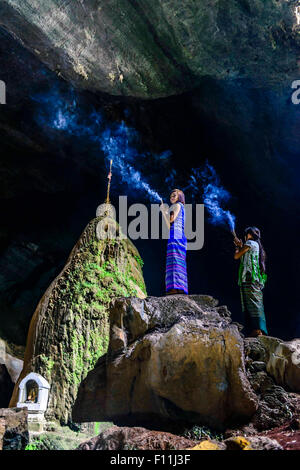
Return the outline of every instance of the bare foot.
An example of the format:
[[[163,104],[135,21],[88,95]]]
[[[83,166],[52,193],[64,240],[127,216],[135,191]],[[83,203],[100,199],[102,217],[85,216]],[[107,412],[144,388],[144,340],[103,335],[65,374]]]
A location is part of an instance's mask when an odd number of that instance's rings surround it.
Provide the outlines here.
[[[259,329],[255,329],[257,330],[253,330],[251,334],[251,337],[257,337],[262,335],[263,334],[261,330]]]
[[[176,289],[172,289],[170,290],[165,294],[168,295],[183,294],[184,294],[186,293],[182,290]]]

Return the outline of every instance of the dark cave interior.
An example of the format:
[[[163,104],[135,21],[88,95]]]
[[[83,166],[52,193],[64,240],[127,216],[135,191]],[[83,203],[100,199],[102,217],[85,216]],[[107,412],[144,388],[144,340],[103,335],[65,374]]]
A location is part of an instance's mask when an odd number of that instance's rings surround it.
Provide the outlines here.
[[[237,231],[240,235],[244,227],[254,224],[261,229],[263,243],[267,252],[268,280],[265,290],[265,308],[270,335],[288,339],[300,336],[298,281],[299,277],[298,233],[299,227],[299,159],[300,137],[299,129],[300,107],[291,103],[291,88],[274,87],[270,89],[258,87],[250,80],[219,80],[206,77],[194,91],[162,99],[144,100],[73,90],[81,106],[82,115],[91,107],[102,112],[108,123],[123,121],[138,132],[140,149],[153,156],[170,149],[172,155],[166,159],[150,158],[148,163],[144,158],[139,166],[147,181],[167,198],[171,188],[164,181],[173,169],[177,171],[176,186],[184,188],[192,168],[201,166],[207,159],[216,169],[223,185],[232,195],[230,208],[237,217]],[[37,103],[31,98],[37,93],[59,89],[62,96],[68,95],[72,86],[47,68],[34,56],[5,31],[0,30],[1,79],[7,84],[7,105],[0,107],[1,157],[0,195],[1,213],[0,246],[0,294],[1,316],[0,336],[16,344],[25,344],[28,325],[37,303],[52,280],[61,270],[70,251],[86,225],[95,215],[96,208],[105,199],[107,170],[99,147],[86,139],[72,136],[62,131],[50,131],[36,122]],[[210,294],[229,307],[234,321],[241,321],[239,292],[237,284],[237,264],[233,259],[233,246],[231,234],[222,228],[211,225],[205,218],[205,245],[201,250],[188,252],[187,259],[190,294]],[[135,240],[144,262],[144,275],[149,296],[164,296],[165,240]],[[149,205],[151,200],[120,183],[115,175],[113,179],[111,201],[116,204],[119,195],[128,194],[129,203],[140,202]]]

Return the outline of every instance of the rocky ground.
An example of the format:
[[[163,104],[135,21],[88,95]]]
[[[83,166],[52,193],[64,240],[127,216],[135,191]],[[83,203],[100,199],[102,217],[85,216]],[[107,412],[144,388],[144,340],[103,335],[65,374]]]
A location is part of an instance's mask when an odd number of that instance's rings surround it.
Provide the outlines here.
[[[240,325],[233,323],[228,309],[209,296],[199,295],[182,296],[178,295],[155,298],[119,297],[109,303],[110,326],[108,351],[100,359],[81,384],[73,411],[71,427],[48,423],[43,434],[28,434],[25,410],[7,409],[1,410],[0,423],[3,449],[24,448],[31,450],[57,450],[68,449],[91,450],[165,450],[180,449],[203,450],[300,450],[300,397],[299,392],[300,376],[298,340],[287,342],[272,337],[244,338],[240,330]]]
[[[283,428],[278,428],[271,431],[259,434],[248,434],[244,432],[239,432],[234,436],[225,438],[224,434],[216,436],[206,428],[196,427],[182,435],[177,435],[166,432],[152,431],[148,429],[136,427],[122,427],[112,426],[98,436],[80,444],[77,450],[188,450],[300,450],[300,431],[292,428],[290,423]]]
[[[0,415],[1,444],[4,449],[53,450],[128,450],[138,449],[251,450],[300,450],[300,385],[299,340],[286,342],[272,337],[244,338],[240,325],[233,322],[227,307],[218,305],[218,301],[211,296],[199,295],[159,297],[116,297],[108,304],[109,328],[107,353],[101,356],[80,385],[68,426],[60,426],[57,420],[49,421],[42,434],[28,433],[26,410],[2,408]],[[2,400],[11,393],[13,383],[6,367],[1,366]],[[12,356],[8,355],[8,365],[12,367]],[[52,387],[56,391],[54,375]]]
[[[299,419],[276,428],[272,429],[261,434],[262,436],[266,436],[271,439],[275,440],[281,445],[284,450],[300,450],[300,428]]]
[[[115,299],[110,306],[110,345],[106,356],[102,358],[82,383],[73,412],[74,420],[109,419],[118,422],[121,427],[110,428],[107,432],[81,445],[80,449],[124,448],[127,444],[135,448],[155,448],[182,445],[174,436],[192,437],[194,444],[223,449],[247,449],[274,450],[299,448],[300,398],[299,340],[285,342],[273,337],[243,338],[238,325],[231,323],[230,312],[210,296],[177,296],[172,297],[137,299]],[[137,422],[148,423],[146,429],[134,431]],[[124,427],[125,422],[133,427]]]

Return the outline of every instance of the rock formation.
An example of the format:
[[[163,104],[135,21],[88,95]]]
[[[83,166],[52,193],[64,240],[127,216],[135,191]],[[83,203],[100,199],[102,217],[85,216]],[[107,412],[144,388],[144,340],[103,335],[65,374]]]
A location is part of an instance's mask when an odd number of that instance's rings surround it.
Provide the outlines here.
[[[98,435],[80,444],[77,450],[190,450],[234,450],[238,451],[245,450],[300,450],[300,432],[294,431],[290,429],[285,429],[285,432],[276,430],[267,434],[248,435],[246,436],[237,434],[224,440],[221,438],[217,439],[211,439],[207,437],[203,439],[191,439],[181,435],[177,435],[167,432],[153,431],[139,427],[123,427],[113,426]]]
[[[213,428],[223,428],[230,423],[245,422],[249,421],[257,409],[258,400],[247,379],[244,361],[244,344],[238,326],[232,323],[227,308],[222,306],[218,307],[218,302],[209,296],[191,295],[156,298],[151,296],[144,300],[136,299],[115,299],[110,306],[110,338],[109,349],[106,357],[102,357],[81,385],[73,412],[73,418],[76,422],[110,420],[125,422],[131,419],[136,423],[139,419],[148,420],[177,420],[205,424]]]
[[[74,421],[112,420],[122,426],[131,424],[131,428],[114,426],[79,446],[79,450],[106,449],[171,449],[208,450],[265,450],[300,449],[300,396],[297,392],[299,384],[298,340],[287,342],[271,337],[245,338],[240,334],[238,325],[231,322],[229,310],[211,297],[200,295],[136,298],[115,298],[110,305],[110,341],[107,354],[103,356],[81,384],[73,411]],[[183,438],[190,439],[191,443],[185,448]],[[148,428],[136,428],[137,424]]]
[[[27,409],[9,409],[5,408],[0,410],[0,450],[24,450],[29,441],[28,427],[27,420]]]
[[[0,339],[0,364],[5,365],[8,372],[13,383],[17,383],[16,382],[22,370],[23,366],[24,348],[19,346],[16,346],[5,341]]]
[[[17,381],[22,369],[23,365],[23,360],[19,358],[23,356],[24,352],[22,347],[17,347],[4,341],[0,339],[0,408],[4,408],[7,407],[10,401],[14,387],[14,385]]]
[[[34,0],[2,0],[0,14],[1,24],[46,64],[64,78],[85,89],[105,92],[114,95],[126,95],[147,98],[154,98],[183,92],[196,87],[202,77],[212,76],[216,78],[250,78],[262,85],[280,83],[294,79],[297,66],[297,49],[299,41],[295,11],[296,0],[277,1],[271,0],[231,0],[225,1],[159,0],[107,1],[62,2],[58,0],[48,0],[41,3]]]
[[[154,431],[139,427],[123,427],[113,426],[104,431],[99,435],[81,444],[78,448],[78,450],[159,450],[177,450],[184,449],[195,444],[195,442],[189,439],[166,432]]]
[[[299,391],[300,371],[300,363],[297,359],[297,352],[296,345],[299,340],[284,342],[279,339],[270,337],[261,337],[256,339],[250,338],[245,338],[245,348],[247,375],[252,386],[259,398],[259,406],[252,420],[254,425],[257,430],[267,430],[284,424],[292,421],[293,417],[300,417],[300,394],[295,392]]]
[[[63,423],[68,423],[80,383],[102,355],[106,353],[109,337],[109,326],[107,305],[114,296],[131,295],[145,297],[145,287],[141,269],[142,261],[137,250],[129,239],[118,238],[119,228],[115,220],[102,215],[92,220],[87,226],[73,249],[63,270],[51,284],[38,304],[31,321],[26,346],[23,370],[14,391],[10,406],[16,406],[18,395],[18,385],[21,379],[32,371],[41,374],[51,385],[49,401],[46,417],[50,419],[57,419]],[[107,231],[115,230],[115,238],[99,239],[97,233],[99,222],[105,222]]]
[[[266,370],[269,375],[272,376],[276,383],[291,391],[300,392],[300,339],[295,339],[291,341],[285,342],[277,338],[269,337],[262,337],[254,341],[248,340],[248,344],[252,350],[252,356],[255,350],[257,354],[256,359],[258,361],[264,361],[266,365]]]
[[[14,387],[14,385],[12,381],[5,365],[6,364],[0,364],[0,408],[4,408],[7,407],[10,401]]]

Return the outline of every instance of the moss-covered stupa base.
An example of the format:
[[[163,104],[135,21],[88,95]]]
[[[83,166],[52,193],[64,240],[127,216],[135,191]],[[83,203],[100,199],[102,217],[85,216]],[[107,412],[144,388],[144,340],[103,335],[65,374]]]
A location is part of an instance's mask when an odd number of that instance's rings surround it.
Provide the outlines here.
[[[71,413],[80,383],[102,355],[107,351],[109,335],[108,303],[115,296],[136,296],[142,298],[147,296],[142,271],[142,260],[137,250],[129,239],[118,237],[120,228],[115,220],[110,217],[105,219],[108,232],[115,231],[115,238],[99,239],[97,235],[97,228],[104,219],[103,215],[92,220],[85,229],[74,247],[64,268],[51,284],[40,301],[35,311],[30,324],[26,346],[23,370],[15,387],[10,406],[16,406],[18,398],[18,383],[31,371],[41,374],[51,385],[48,408],[46,415],[46,419],[55,419],[65,424],[71,421]]]

